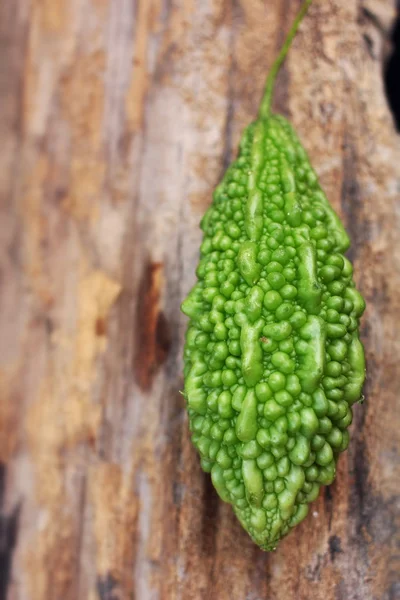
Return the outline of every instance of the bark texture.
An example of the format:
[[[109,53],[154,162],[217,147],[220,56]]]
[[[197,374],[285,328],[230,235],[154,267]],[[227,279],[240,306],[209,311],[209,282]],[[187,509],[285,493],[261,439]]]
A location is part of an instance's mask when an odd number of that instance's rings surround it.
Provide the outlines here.
[[[274,107],[292,120],[332,203],[343,218],[352,239],[351,251],[357,282],[368,302],[362,330],[369,365],[365,404],[356,408],[349,451],[340,458],[336,482],[320,494],[308,517],[271,555],[260,551],[241,528],[230,508],[219,501],[190,444],[183,400],[181,352],[186,321],[178,307],[193,281],[200,240],[199,221],[226,166],[235,154],[242,129],[255,117],[266,74],[301,1],[295,0],[1,0],[0,9],[1,170],[0,411],[0,598],[11,600],[203,600],[392,600],[400,595],[396,546],[399,539],[399,408],[400,300],[399,189],[400,144],[385,97],[382,74],[389,33],[395,17],[395,0],[316,0],[301,28],[278,82]]]

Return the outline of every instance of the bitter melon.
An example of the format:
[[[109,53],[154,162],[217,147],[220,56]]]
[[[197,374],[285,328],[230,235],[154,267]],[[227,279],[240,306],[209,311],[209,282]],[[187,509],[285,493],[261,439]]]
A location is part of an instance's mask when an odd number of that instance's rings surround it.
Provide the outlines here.
[[[212,481],[222,500],[230,503],[243,526],[262,549],[274,550],[278,541],[307,515],[309,504],[317,497],[320,487],[333,482],[338,455],[348,447],[353,402],[360,401],[365,374],[364,350],[359,338],[359,321],[366,304],[353,283],[351,262],[343,255],[349,245],[348,235],[321,188],[308,157],[291,125],[285,118],[271,113],[270,107],[275,78],[301,20],[310,4],[309,0],[304,4],[270,73],[258,118],[243,133],[238,157],[226,172],[201,223],[204,234],[197,274],[198,280],[182,305],[182,311],[190,318],[184,352],[184,394],[186,398],[193,443],[200,454],[202,469],[211,473]]]

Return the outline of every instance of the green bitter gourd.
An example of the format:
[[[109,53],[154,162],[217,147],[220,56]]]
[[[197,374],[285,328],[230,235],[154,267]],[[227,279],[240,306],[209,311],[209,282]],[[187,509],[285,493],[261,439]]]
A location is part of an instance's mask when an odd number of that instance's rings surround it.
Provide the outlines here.
[[[304,4],[269,75],[258,117],[243,133],[238,157],[228,169],[214,193],[213,202],[200,223],[204,234],[197,274],[198,280],[182,305],[182,311],[190,318],[184,352],[185,393],[193,442],[200,454],[202,469],[211,473],[212,481],[222,500],[230,503],[243,526],[262,549],[273,550],[280,539],[307,515],[309,503],[316,499],[320,486],[333,482],[338,455],[348,447],[353,402],[360,401],[365,374],[364,352],[359,337],[359,323],[365,304],[352,279],[352,265],[343,254],[349,246],[348,235],[321,188],[304,149],[288,121],[269,110],[276,76],[298,27],[311,2],[307,0]]]

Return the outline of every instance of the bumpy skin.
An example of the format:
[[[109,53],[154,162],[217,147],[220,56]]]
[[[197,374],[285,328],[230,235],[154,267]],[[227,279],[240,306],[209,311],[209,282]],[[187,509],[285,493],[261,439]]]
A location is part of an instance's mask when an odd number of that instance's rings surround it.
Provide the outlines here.
[[[243,135],[238,158],[228,169],[201,224],[204,234],[197,274],[198,281],[182,305],[182,310],[190,318],[185,347],[185,397],[187,401],[193,443],[200,453],[202,469],[211,473],[213,483],[221,498],[232,505],[237,516],[254,541],[265,550],[274,550],[279,539],[306,516],[309,503],[317,497],[321,484],[330,484],[335,476],[335,466],[338,456],[348,445],[353,403],[360,400],[365,374],[364,355],[358,332],[359,320],[365,307],[363,299],[353,284],[351,263],[343,255],[349,244],[348,236],[321,189],[307,156],[290,124],[280,115],[251,124]]]

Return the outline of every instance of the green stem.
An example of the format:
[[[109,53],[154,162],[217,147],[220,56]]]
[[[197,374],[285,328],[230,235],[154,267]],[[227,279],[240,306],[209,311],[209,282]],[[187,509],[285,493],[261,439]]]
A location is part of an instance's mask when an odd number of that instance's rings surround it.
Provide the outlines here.
[[[313,0],[305,0],[301,8],[294,21],[281,50],[272,67],[267,78],[264,95],[260,106],[259,115],[260,118],[267,118],[270,113],[273,92],[276,78],[281,66],[285,59],[288,51],[295,36],[299,26]]]

